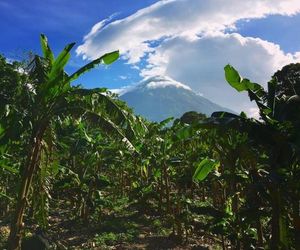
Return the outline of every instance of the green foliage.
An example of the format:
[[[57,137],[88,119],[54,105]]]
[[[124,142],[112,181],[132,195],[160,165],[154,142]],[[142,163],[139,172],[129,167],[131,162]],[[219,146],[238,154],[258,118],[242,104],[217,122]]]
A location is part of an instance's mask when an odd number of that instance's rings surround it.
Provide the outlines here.
[[[195,122],[200,122],[198,121],[202,120],[206,118],[206,115],[199,113],[198,113],[194,111],[189,111],[191,112],[187,112],[183,114],[179,120],[180,122],[188,124],[191,124]]]
[[[217,167],[218,167],[219,163],[213,160],[209,159],[204,159],[196,165],[196,169],[194,175],[193,174],[193,179],[197,181],[203,181],[211,171]]]
[[[152,123],[134,115],[132,111],[114,95],[104,88],[88,89],[72,86],[71,82],[99,64],[110,64],[120,56],[118,51],[105,54],[68,76],[64,69],[70,58],[70,52],[74,44],[67,45],[58,56],[54,55],[45,36],[41,35],[42,56],[33,56],[27,68],[19,63],[8,63],[4,57],[0,57],[0,198],[0,220],[12,217],[12,207],[20,208],[18,219],[12,222],[12,232],[21,230],[23,212],[27,222],[37,224],[42,228],[51,230],[48,217],[56,216],[53,210],[61,212],[64,219],[71,219],[82,229],[89,228],[95,236],[87,241],[92,247],[105,248],[136,241],[143,229],[142,237],[150,237],[150,231],[160,237],[182,244],[200,236],[230,249],[296,249],[300,247],[299,239],[300,162],[299,105],[299,65],[288,65],[274,75],[268,84],[268,89],[241,77],[236,69],[229,65],[225,66],[225,77],[229,84],[239,92],[246,91],[251,101],[255,101],[260,111],[260,121],[247,117],[245,113],[239,115],[218,111],[208,118],[195,112],[188,112],[171,125],[172,117],[158,123]],[[14,225],[21,227],[15,231]]]
[[[136,232],[132,231],[128,231],[127,233],[116,233],[110,232],[108,233],[96,234],[93,241],[97,244],[95,245],[99,247],[113,246],[119,244],[123,242],[132,242],[132,241],[136,236]]]
[[[108,53],[94,60],[81,68],[74,73],[69,77],[70,82],[71,81],[75,80],[83,74],[92,69],[99,64],[103,63],[107,65],[111,64],[119,58],[119,51],[113,51],[115,52]]]

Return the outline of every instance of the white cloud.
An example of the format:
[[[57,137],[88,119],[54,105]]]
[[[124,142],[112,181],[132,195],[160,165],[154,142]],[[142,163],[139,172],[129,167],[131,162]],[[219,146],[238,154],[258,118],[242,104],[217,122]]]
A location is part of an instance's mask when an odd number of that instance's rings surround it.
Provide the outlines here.
[[[124,80],[128,79],[128,76],[122,75],[118,77],[122,80]]]
[[[149,89],[163,88],[171,86],[178,88],[182,88],[184,89],[191,90],[191,88],[186,85],[171,78],[167,76],[162,76],[156,75],[158,76],[154,76],[144,79],[138,86],[144,87],[142,86],[144,86]]]
[[[259,109],[256,107],[252,107],[254,108],[250,108],[248,112],[249,117],[252,117],[256,119],[259,119],[260,115],[259,113]]]
[[[119,95],[120,96],[134,89],[136,87],[134,86],[126,86],[121,88],[115,89],[110,89],[111,92]]]
[[[227,28],[233,28],[236,21],[243,19],[260,18],[272,14],[293,15],[300,11],[300,0],[230,0],[226,1],[222,0],[211,0],[207,1],[199,0],[162,0],[146,8],[140,10],[128,17],[121,20],[117,20],[106,25],[107,20],[101,22],[96,24],[88,35],[84,39],[84,43],[76,49],[78,54],[90,59],[94,59],[108,51],[119,49],[125,58],[129,60],[129,63],[136,63],[147,53],[153,50],[148,42],[168,37],[183,35],[192,38],[196,35],[223,30]]]
[[[208,35],[191,41],[183,37],[172,38],[164,42],[156,49],[155,53],[151,54],[147,60],[149,66],[141,71],[142,76],[147,77],[158,74],[167,75],[180,82],[183,82],[194,90],[199,91],[207,98],[219,104],[237,111],[247,110],[252,106],[245,95],[237,92],[225,82],[223,67],[229,63],[238,69],[241,75],[255,82],[261,83],[265,84],[276,70],[289,63],[294,62],[300,59],[299,55],[285,54],[278,45],[256,38],[247,38],[237,34],[224,34],[220,33],[216,35]]]
[[[145,89],[150,89],[163,88],[173,86],[171,87],[181,88],[192,91],[192,89],[186,85],[166,76],[153,76],[149,77],[146,77],[146,78],[135,85],[126,86],[122,88],[116,89],[111,89],[110,91],[117,94],[122,95],[126,93],[134,90],[138,88]]]
[[[278,45],[263,40],[258,38],[244,37],[238,34],[225,34],[228,29],[235,30],[235,23],[240,20],[250,20],[276,14],[290,16],[300,12],[300,0],[206,0],[162,0],[137,12],[129,17],[109,23],[105,20],[95,25],[85,38],[83,44],[77,48],[77,54],[89,59],[93,59],[109,51],[119,49],[123,58],[139,70],[144,78],[160,75],[170,76],[177,83],[182,82],[190,88],[197,92],[201,92],[205,97],[219,104],[232,109],[238,112],[243,110],[252,115],[255,105],[249,102],[245,93],[238,93],[225,83],[223,68],[228,62],[236,67],[243,76],[257,82],[265,84],[276,70],[286,64],[300,59],[300,52],[293,55],[284,53]],[[142,62],[146,62],[146,66],[136,65],[143,58]]]

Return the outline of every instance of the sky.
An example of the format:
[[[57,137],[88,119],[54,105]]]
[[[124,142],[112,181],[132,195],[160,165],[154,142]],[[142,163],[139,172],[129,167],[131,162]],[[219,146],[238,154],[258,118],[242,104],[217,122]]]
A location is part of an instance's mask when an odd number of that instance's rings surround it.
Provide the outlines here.
[[[0,42],[0,53],[12,60],[19,60],[30,51],[40,54],[39,34],[43,33],[48,37],[50,45],[56,54],[68,43],[76,41],[76,46],[72,53],[72,59],[66,70],[71,73],[89,61],[111,51],[120,50],[121,56],[119,60],[110,66],[101,66],[82,77],[77,82],[88,88],[99,87],[106,87],[110,89],[131,89],[125,86],[132,86],[146,78],[154,76],[165,76],[183,84],[212,101],[238,112],[245,111],[251,116],[257,116],[255,105],[249,101],[245,93],[238,93],[225,82],[223,67],[229,63],[239,70],[242,76],[265,86],[273,73],[287,64],[300,61],[300,0],[294,0],[153,0],[88,0],[84,1],[74,0],[0,0],[0,28],[2,35]]]

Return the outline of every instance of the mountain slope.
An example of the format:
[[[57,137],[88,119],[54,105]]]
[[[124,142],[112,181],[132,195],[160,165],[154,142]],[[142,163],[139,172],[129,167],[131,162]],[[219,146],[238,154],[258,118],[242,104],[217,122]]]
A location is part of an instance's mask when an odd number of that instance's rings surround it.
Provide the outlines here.
[[[169,117],[179,118],[187,111],[196,111],[208,115],[216,111],[231,111],[214,103],[192,91],[189,87],[168,77],[162,76],[156,76],[147,79],[141,82],[136,86],[120,92],[120,99],[127,102],[130,107],[134,109],[135,113],[143,116],[152,121],[160,121]]]

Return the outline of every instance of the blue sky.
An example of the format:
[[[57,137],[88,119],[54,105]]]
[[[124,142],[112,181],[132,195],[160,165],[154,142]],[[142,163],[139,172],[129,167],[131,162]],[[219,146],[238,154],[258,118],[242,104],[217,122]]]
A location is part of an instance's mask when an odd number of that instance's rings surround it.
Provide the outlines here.
[[[3,35],[2,39],[0,39],[0,52],[9,58],[16,59],[22,58],[29,50],[40,54],[39,34],[44,33],[48,38],[52,49],[57,53],[68,43],[75,42],[79,45],[82,42],[84,35],[88,33],[94,24],[113,15],[117,18],[123,18],[132,14],[142,8],[153,4],[157,0],[100,0],[75,1],[69,0],[49,0],[45,1],[35,0],[0,0],[0,29]],[[100,68],[91,72],[79,81],[87,87],[96,87],[104,85],[114,88],[131,83],[121,78],[132,68],[122,62],[118,62],[106,70]],[[71,65],[67,69],[71,72],[85,63],[74,52]],[[139,81],[140,78],[137,71],[130,73],[133,77],[132,81]]]
[[[279,15],[274,15],[267,18],[259,19],[246,22],[244,21],[239,22],[237,25],[240,34],[244,36],[259,37],[266,40],[279,44],[284,51],[294,53],[300,50],[300,14],[290,17],[283,16]]]
[[[90,72],[78,81],[87,87],[98,87],[103,86],[114,89],[137,83],[144,78],[155,75],[165,75],[190,87],[213,101],[237,111],[245,110],[254,116],[256,111],[253,105],[246,101],[246,97],[233,92],[224,82],[223,65],[230,63],[237,67],[243,75],[255,81],[265,84],[275,70],[290,62],[300,61],[300,1],[296,0],[230,0],[226,1],[220,0],[167,0],[163,1],[151,0],[90,0],[86,1],[56,0],[39,1],[35,0],[0,0],[0,28],[2,35],[0,42],[0,53],[11,59],[18,59],[29,50],[40,53],[39,34],[43,33],[47,35],[53,50],[57,53],[65,44],[75,41],[79,47],[73,51],[72,61],[66,70],[71,72],[89,60],[111,50],[120,49],[122,56],[119,61],[108,67],[101,67]]]

